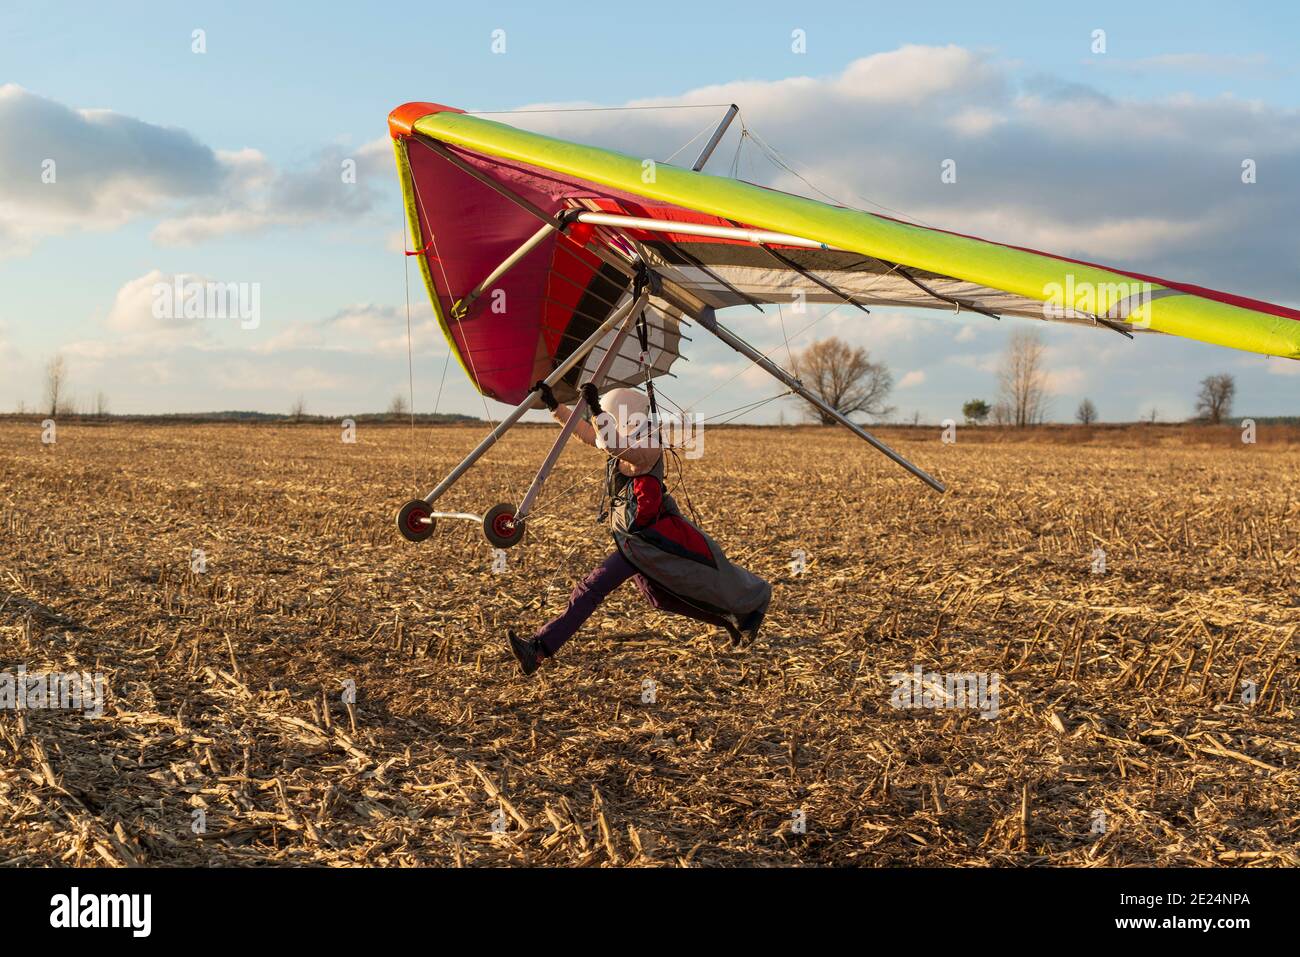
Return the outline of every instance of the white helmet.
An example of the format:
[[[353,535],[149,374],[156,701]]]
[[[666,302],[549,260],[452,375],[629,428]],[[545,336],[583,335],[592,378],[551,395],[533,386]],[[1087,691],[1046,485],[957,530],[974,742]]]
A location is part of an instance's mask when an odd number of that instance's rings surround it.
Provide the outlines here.
[[[652,431],[649,424],[650,405],[648,397],[645,393],[629,388],[614,388],[601,395],[600,402],[603,415],[594,420],[598,447],[608,450],[650,446]]]

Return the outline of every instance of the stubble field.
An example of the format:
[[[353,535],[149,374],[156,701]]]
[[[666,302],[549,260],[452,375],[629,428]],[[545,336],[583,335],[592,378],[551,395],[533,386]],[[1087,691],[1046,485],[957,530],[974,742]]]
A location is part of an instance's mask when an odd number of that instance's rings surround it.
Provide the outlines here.
[[[612,546],[594,517],[601,464],[591,449],[567,449],[524,542],[498,563],[478,527],[445,520],[423,545],[399,538],[391,513],[417,490],[422,494],[479,439],[484,427],[364,426],[349,445],[334,425],[60,423],[56,444],[42,444],[39,422],[0,421],[0,672],[102,672],[108,690],[102,718],[67,709],[0,709],[0,863],[32,865],[870,865],[1300,865],[1299,684],[1300,439],[1261,428],[1259,444],[1243,445],[1234,429],[1043,430],[1033,441],[967,429],[945,446],[937,429],[882,433],[952,487],[939,497],[846,433],[822,428],[708,431],[704,457],[670,469],[670,488],[737,561],[774,582],[775,599],[760,640],[739,650],[710,627],[653,612],[627,584],[534,679],[522,679],[503,645],[506,626],[531,629],[561,609],[571,588]],[[438,506],[477,513],[522,495],[555,430],[517,429]],[[894,674],[997,675],[996,717],[963,707],[894,708]]]

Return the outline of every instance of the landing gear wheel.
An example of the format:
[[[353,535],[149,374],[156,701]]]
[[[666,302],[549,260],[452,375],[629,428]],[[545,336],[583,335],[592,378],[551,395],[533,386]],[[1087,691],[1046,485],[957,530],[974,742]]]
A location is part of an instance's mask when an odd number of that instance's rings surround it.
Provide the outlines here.
[[[503,503],[495,506],[486,513],[483,522],[484,533],[489,541],[498,548],[509,548],[519,543],[524,538],[526,521],[515,522],[515,508],[508,504]]]
[[[420,542],[426,540],[434,533],[434,520],[432,516],[432,507],[426,502],[422,500],[411,500],[401,507],[396,516],[397,527],[402,536],[411,542]]]

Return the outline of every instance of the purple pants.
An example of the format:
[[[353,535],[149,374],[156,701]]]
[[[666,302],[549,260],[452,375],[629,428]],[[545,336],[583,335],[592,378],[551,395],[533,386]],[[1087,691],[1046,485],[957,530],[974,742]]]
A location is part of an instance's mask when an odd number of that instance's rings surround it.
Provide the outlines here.
[[[622,554],[617,550],[574,587],[566,611],[542,627],[536,634],[548,656],[553,656],[565,642],[572,637],[606,597],[629,578],[635,578],[638,587],[651,605],[660,610],[680,615],[720,627],[725,627],[727,623],[722,617],[699,608],[663,590],[640,574]]]

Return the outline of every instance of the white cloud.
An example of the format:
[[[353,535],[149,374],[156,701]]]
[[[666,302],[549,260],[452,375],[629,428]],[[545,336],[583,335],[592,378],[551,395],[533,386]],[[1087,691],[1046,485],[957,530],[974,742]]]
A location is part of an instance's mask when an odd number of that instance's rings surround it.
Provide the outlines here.
[[[925,370],[912,370],[903,375],[896,386],[901,389],[921,385],[926,381],[927,377]]]
[[[332,219],[351,220],[370,209],[377,195],[372,184],[381,171],[388,174],[392,148],[387,140],[375,140],[351,151],[335,145],[321,151],[307,169],[276,172],[255,150],[219,154],[229,169],[221,199],[192,202],[175,216],[162,221],[153,231],[152,238],[161,245],[190,245],[229,235],[248,234],[279,226],[296,226]],[[344,161],[356,163],[356,182],[343,180]]]
[[[1005,94],[1005,80],[999,70],[975,52],[953,45],[938,47],[906,45],[901,48],[858,59],[850,64],[839,77],[824,85],[846,100],[913,106],[958,94],[962,100],[997,99]]]
[[[969,136],[979,136],[990,132],[1007,122],[1007,116],[999,111],[977,107],[973,107],[955,114],[947,121],[949,126],[957,132]]]
[[[306,390],[320,392],[340,388],[347,383],[347,379],[342,376],[336,375],[314,367],[306,366],[297,366],[290,371],[287,382],[290,387]]]
[[[290,324],[281,331],[254,345],[252,351],[261,354],[267,354],[305,349],[313,349],[326,348],[326,337],[319,322],[298,321]]]
[[[1075,367],[1053,368],[1049,367],[1046,373],[1046,388],[1048,393],[1054,395],[1074,394],[1079,392],[1087,381],[1087,373],[1083,368]]]
[[[278,328],[269,321],[244,329],[240,317],[185,317],[154,309],[160,290],[172,294],[178,277],[155,269],[120,286],[102,322],[103,336],[66,343],[62,352],[88,366],[99,366],[108,361],[192,349],[207,351],[228,348],[264,356],[313,352],[388,357],[405,356],[408,346],[405,306],[354,304],[322,319],[291,321]],[[415,357],[446,356],[447,344],[430,306],[424,298],[411,304],[410,348]],[[206,276],[188,275],[181,277],[186,283],[208,283]],[[247,370],[236,370],[231,381],[239,381]],[[4,340],[0,336],[0,360],[4,359]],[[236,339],[221,333],[238,330]]]
[[[264,354],[311,349],[335,352],[394,356],[406,354],[408,347],[406,307],[362,303],[347,306],[322,319],[295,322],[257,343],[252,350]],[[409,346],[414,356],[446,355],[447,343],[426,296],[422,295],[411,303],[411,324]]]
[[[1091,57],[1082,61],[1086,65],[1116,70],[1133,74],[1141,74],[1161,72],[1184,72],[1198,74],[1234,75],[1259,71],[1272,66],[1272,58],[1264,54],[1253,54],[1243,55],[1188,52],[1162,54],[1134,59],[1124,59],[1108,55]]]
[[[222,332],[238,331],[247,345],[265,340],[267,334],[260,330],[260,288],[254,283],[214,280],[198,274],[171,274],[155,269],[126,282],[117,291],[102,321],[102,335],[96,338],[75,340],[66,344],[61,351],[89,365],[98,365],[111,360],[168,353],[188,348],[206,350],[217,348],[223,339]],[[187,316],[187,305],[196,288],[202,293],[202,305]]]
[[[745,124],[801,175],[777,168],[752,142],[743,147],[741,169],[767,186],[884,212],[899,211],[927,224],[1283,302],[1300,301],[1293,263],[1300,258],[1300,192],[1290,186],[1300,180],[1300,111],[1225,96],[1123,99],[1044,76],[1017,82],[1002,63],[960,47],[909,46],[855,60],[837,75],[717,84],[675,97],[630,101],[631,106],[729,102],[740,103]],[[703,109],[620,114],[520,114],[503,118],[514,125],[661,159],[699,131]],[[1240,178],[1243,157],[1259,163],[1259,183],[1247,187]],[[957,183],[940,182],[940,162],[949,157],[957,163]],[[1163,65],[1196,67],[1196,58],[1166,56]],[[735,153],[734,130],[719,149],[719,158]]]
[[[117,291],[102,323],[105,334],[100,338],[76,340],[66,344],[61,351],[92,369],[108,361],[131,357],[156,355],[185,347],[206,347],[214,340],[205,320],[177,315],[173,318],[159,317],[154,307],[159,286],[173,287],[175,277],[155,269],[123,284]],[[196,281],[203,281],[202,277],[187,277]]]
[[[996,374],[1002,357],[1002,352],[988,352],[979,354],[950,355],[945,361],[949,364],[987,374]]]
[[[258,382],[268,369],[267,365],[247,358],[229,358],[209,368],[208,379],[222,391],[234,391],[247,388],[250,383]]]
[[[775,379],[757,365],[750,363],[745,363],[745,370],[738,376],[738,381],[752,388],[761,388],[774,389],[780,387]]]
[[[201,319],[178,316],[174,318],[160,318],[155,312],[158,289],[162,287],[172,287],[175,277],[156,269],[124,284],[116,294],[105,321],[105,326],[112,332],[125,335],[146,334],[168,334],[180,331],[190,333],[201,325]],[[198,281],[204,281],[199,277],[191,277]]]
[[[0,85],[0,257],[29,253],[41,239],[74,231],[114,229],[140,217],[160,218],[153,239],[166,245],[194,243],[224,235],[334,219],[352,220],[370,209],[377,196],[374,183],[379,176],[391,177],[391,148],[383,138],[349,151],[335,144],[322,149],[304,169],[278,170],[256,149],[215,150],[183,130],[154,124],[105,109],[75,109],[12,84]],[[343,183],[341,163],[348,158],[356,161],[356,183]]]
[[[148,359],[133,364],[133,369],[137,379],[142,386],[167,386],[175,384],[178,380],[178,372],[175,362],[169,359]]]
[[[42,237],[75,229],[110,230],[136,217],[159,209],[169,202],[186,197],[216,196],[222,181],[222,166],[215,153],[184,131],[153,125],[106,110],[75,110],[11,84],[0,86],[0,243],[0,255],[27,252]]]

